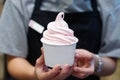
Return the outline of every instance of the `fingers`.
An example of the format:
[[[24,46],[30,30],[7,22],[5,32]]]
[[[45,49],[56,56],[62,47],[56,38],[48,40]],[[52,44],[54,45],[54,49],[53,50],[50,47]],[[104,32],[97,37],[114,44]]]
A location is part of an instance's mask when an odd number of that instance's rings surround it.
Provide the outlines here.
[[[73,71],[71,66],[70,66],[67,64],[65,64],[61,71],[54,79],[55,80],[63,80],[67,78],[72,72]]]
[[[44,64],[44,56],[42,54],[36,61],[36,66],[40,66]]]
[[[74,68],[74,71],[72,75],[75,76],[79,78],[85,78],[89,76],[87,75],[92,75],[94,72],[94,70],[86,68],[81,68],[78,67]]]
[[[41,80],[53,80],[54,77],[58,74],[59,74],[61,68],[60,65],[56,65],[52,68],[54,69],[50,69],[47,71],[42,70],[42,68],[40,69],[35,69],[37,70],[36,73],[38,79]]]
[[[75,56],[76,62],[74,62],[78,65],[74,67],[72,75],[77,77],[80,78],[84,78],[88,77],[89,73],[91,76],[94,72],[95,67],[94,66],[93,53],[90,52],[86,50],[82,49],[77,49],[76,51],[76,55]]]
[[[88,76],[93,74],[94,72],[94,68],[95,70],[94,65],[94,61],[91,61],[90,65],[88,66],[90,67],[83,66],[81,67],[77,66],[79,67],[74,67],[73,72],[73,74],[72,75],[77,77],[80,78],[84,78],[88,77]]]
[[[94,65],[94,61],[92,61],[94,60],[90,61],[89,66],[86,62],[87,66],[86,65],[81,67],[77,66],[79,67],[74,67],[74,71],[77,72],[79,72],[87,74],[93,74],[95,69]]]
[[[89,60],[93,59],[93,54],[90,52],[86,50],[82,49],[76,49],[76,53],[75,57],[79,59],[84,59],[84,58]]]
[[[41,48],[42,54],[41,55],[36,61],[36,65],[39,66],[43,65],[44,63],[44,53],[43,55],[44,51],[42,46]]]
[[[80,73],[82,74],[74,73],[73,76],[83,79],[83,78],[87,78],[89,75],[90,74],[84,74]]]
[[[72,72],[71,68],[68,64],[64,65],[64,66],[61,70],[61,66],[58,64],[54,66],[52,70],[51,68],[50,70],[46,72],[42,72],[39,76],[40,78],[38,79],[47,80],[63,80],[69,76]]]
[[[56,75],[60,73],[61,66],[58,64],[54,66],[53,69],[49,69],[49,71],[45,72],[44,72],[40,75],[44,77],[44,79],[42,80],[52,80],[55,76],[56,78]]]
[[[42,46],[41,49],[42,55],[44,52],[44,50]]]

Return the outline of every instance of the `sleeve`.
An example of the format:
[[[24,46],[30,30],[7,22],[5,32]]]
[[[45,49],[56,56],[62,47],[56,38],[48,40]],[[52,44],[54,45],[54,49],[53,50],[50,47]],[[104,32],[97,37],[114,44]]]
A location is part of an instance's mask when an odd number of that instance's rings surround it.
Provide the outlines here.
[[[0,20],[0,52],[3,53],[14,56],[25,57],[27,56],[27,49],[28,51],[27,42],[27,34],[25,30],[25,25],[24,21],[25,23],[24,15],[22,11],[20,11],[20,9],[11,2],[13,0],[6,0],[6,2],[4,6]],[[17,3],[18,6],[21,7],[20,4],[21,3]],[[14,0],[16,1],[18,0]]]
[[[103,0],[98,0],[99,2],[101,14],[102,19],[103,23],[102,34],[102,39],[101,48],[99,54],[102,56],[107,56],[116,58],[120,58],[120,15],[119,17],[120,13],[120,1],[118,0],[109,0],[101,1]]]

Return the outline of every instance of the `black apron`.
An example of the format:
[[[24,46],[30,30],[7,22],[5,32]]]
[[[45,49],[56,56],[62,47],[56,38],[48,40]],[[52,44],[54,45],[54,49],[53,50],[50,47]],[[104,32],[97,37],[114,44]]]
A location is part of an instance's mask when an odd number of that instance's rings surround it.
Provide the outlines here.
[[[74,31],[74,35],[79,39],[79,43],[78,41],[77,46],[76,48],[82,48],[90,51],[94,53],[98,53],[100,46],[101,36],[102,24],[101,19],[99,13],[97,9],[96,0],[91,0],[91,4],[92,4],[93,11],[81,12],[69,13],[65,13],[65,17],[64,20],[68,23],[69,27],[70,28]],[[41,32],[41,34],[29,27],[28,32],[28,53],[29,53],[27,57],[27,60],[33,65],[35,65],[36,60],[41,54],[40,48],[42,47],[42,42],[41,44],[40,40],[43,34]],[[44,26],[45,30],[47,29],[47,24],[52,21],[54,21],[56,17],[59,12],[43,11],[40,10],[40,5],[41,7],[42,0],[36,0],[36,1],[33,13],[31,19],[35,21],[43,26]],[[88,78],[82,79],[77,78],[72,76],[70,76],[66,79],[64,80],[99,80],[99,77],[92,75],[91,74]]]

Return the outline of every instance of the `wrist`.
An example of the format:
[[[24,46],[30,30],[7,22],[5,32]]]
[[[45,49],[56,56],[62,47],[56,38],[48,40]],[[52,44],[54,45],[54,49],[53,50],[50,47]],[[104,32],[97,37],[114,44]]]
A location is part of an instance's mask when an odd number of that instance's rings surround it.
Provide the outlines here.
[[[34,78],[35,80],[39,80],[37,75],[36,68],[34,68]]]
[[[98,73],[102,71],[103,67],[103,63],[102,58],[98,55],[94,55],[95,67],[95,72]]]
[[[36,73],[35,67],[33,67],[31,72],[30,75],[31,79],[34,80],[38,80]]]

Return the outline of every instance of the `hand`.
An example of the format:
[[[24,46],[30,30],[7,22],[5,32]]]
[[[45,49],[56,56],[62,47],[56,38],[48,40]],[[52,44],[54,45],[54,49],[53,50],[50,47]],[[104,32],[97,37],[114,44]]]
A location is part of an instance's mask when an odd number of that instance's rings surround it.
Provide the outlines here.
[[[40,57],[40,58],[37,59],[35,67],[35,73],[38,80],[63,80],[69,76],[70,74],[71,76],[72,70],[72,69],[68,64],[64,65],[64,66],[61,70],[61,66],[59,64],[55,65],[52,69],[47,68],[47,66],[46,66],[44,61],[44,57],[43,53]]]
[[[95,70],[93,56],[94,54],[86,50],[82,49],[77,49],[76,51],[75,60],[75,64],[72,75],[79,78],[85,78],[94,73],[94,69]]]

